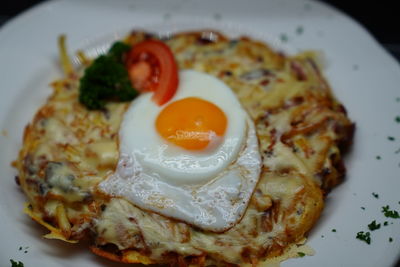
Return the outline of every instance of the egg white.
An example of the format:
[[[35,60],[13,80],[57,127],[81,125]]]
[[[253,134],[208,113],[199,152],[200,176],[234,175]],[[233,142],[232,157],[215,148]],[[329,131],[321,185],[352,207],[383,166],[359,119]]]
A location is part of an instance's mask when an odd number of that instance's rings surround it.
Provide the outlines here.
[[[155,128],[155,122],[158,115],[167,104],[160,107],[152,102],[150,94],[143,94],[135,100],[125,114],[119,133],[120,142],[119,147],[120,157],[116,171],[100,184],[98,188],[111,195],[124,197],[139,207],[181,220],[206,230],[218,232],[231,228],[241,217],[247,206],[254,188],[258,180],[261,168],[261,161],[258,149],[258,142],[253,123],[241,106],[233,92],[223,82],[212,76],[192,70],[180,71],[180,83],[176,94],[169,103],[187,97],[198,97],[211,102],[218,106],[226,115],[228,123],[226,131],[219,145],[200,152],[186,150],[164,140],[157,132]]]
[[[120,131],[120,151],[127,154],[134,152],[136,158],[145,169],[155,171],[159,174],[160,178],[176,184],[205,183],[222,171],[235,159],[243,143],[246,130],[246,114],[235,96],[227,86],[215,77],[195,71],[180,71],[180,83],[176,94],[168,103],[160,107],[151,100],[151,94],[143,94],[136,99],[124,116]],[[204,151],[194,151],[186,150],[164,140],[157,132],[155,125],[156,118],[163,108],[170,103],[188,97],[198,97],[211,102],[218,106],[226,115],[228,123],[226,131],[221,144],[216,148]]]

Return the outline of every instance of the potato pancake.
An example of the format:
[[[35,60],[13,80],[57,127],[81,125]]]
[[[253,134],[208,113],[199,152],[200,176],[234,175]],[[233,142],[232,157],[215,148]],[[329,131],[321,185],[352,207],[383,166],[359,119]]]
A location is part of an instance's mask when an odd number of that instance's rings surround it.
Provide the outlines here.
[[[123,198],[111,197],[98,192],[97,185],[115,170],[118,160],[118,131],[125,112],[130,104],[126,102],[114,102],[107,104],[104,110],[91,111],[79,103],[79,72],[72,72],[66,78],[52,83],[54,90],[45,105],[41,107],[25,130],[22,148],[15,163],[19,173],[18,180],[29,201],[27,212],[33,219],[48,228],[51,232],[47,237],[73,242],[85,238],[92,239],[92,252],[116,261],[148,264],[155,263],[184,266],[232,265],[237,266],[248,264],[256,265],[265,259],[283,254],[288,246],[302,240],[320,216],[324,203],[324,197],[346,174],[341,154],[351,143],[355,125],[348,118],[344,107],[335,98],[317,63],[315,53],[309,52],[289,56],[274,51],[264,43],[245,37],[230,39],[220,33],[209,31],[181,33],[164,38],[138,31],[129,35],[125,42],[134,45],[142,40],[155,38],[160,39],[170,47],[180,69],[192,69],[215,76],[231,88],[255,124],[262,161],[261,176],[246,211],[240,221],[230,229],[222,233],[206,231],[176,220],[139,208]]]

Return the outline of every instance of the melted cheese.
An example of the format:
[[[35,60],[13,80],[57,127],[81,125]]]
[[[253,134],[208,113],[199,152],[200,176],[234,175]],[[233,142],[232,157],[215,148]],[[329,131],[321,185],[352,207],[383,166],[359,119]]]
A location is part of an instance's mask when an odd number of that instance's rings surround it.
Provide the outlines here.
[[[172,252],[182,256],[207,256],[205,262],[216,265],[257,263],[282,253],[291,245],[300,241],[318,218],[323,208],[323,190],[328,190],[340,181],[342,170],[335,167],[341,164],[338,143],[348,141],[351,137],[352,125],[338,102],[334,99],[326,82],[318,69],[310,53],[289,57],[276,53],[263,44],[246,38],[230,40],[216,33],[216,43],[203,44],[196,33],[172,36],[167,42],[173,51],[180,68],[204,71],[223,80],[234,92],[255,123],[263,161],[262,175],[242,220],[228,231],[218,234],[200,230],[189,225],[138,208],[122,198],[108,198],[96,192],[96,185],[115,169],[118,143],[117,136],[122,117],[127,107],[126,103],[108,103],[106,112],[88,111],[78,103],[78,80],[71,78],[53,83],[54,93],[40,110],[25,131],[24,144],[16,163],[22,188],[32,204],[34,212],[29,215],[52,232],[49,237],[65,240],[85,238],[85,228],[96,234],[95,242],[98,246],[112,244],[125,252],[146,250],[148,258],[143,257],[143,262],[164,262],[170,259],[165,255]],[[127,39],[133,43],[141,41],[146,35],[137,31]],[[57,167],[50,174],[49,169],[52,164]],[[56,218],[61,213],[63,218]],[[297,255],[288,253],[290,257]]]

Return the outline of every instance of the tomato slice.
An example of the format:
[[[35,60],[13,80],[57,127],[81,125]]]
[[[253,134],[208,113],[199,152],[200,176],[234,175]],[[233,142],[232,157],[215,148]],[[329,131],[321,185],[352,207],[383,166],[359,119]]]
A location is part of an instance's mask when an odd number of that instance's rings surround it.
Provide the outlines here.
[[[152,100],[159,105],[161,105],[167,102],[172,98],[176,91],[179,83],[178,76],[178,69],[172,52],[168,46],[162,42],[157,40],[145,40],[133,46],[127,56],[126,63],[130,79],[134,88],[142,92],[155,91]]]

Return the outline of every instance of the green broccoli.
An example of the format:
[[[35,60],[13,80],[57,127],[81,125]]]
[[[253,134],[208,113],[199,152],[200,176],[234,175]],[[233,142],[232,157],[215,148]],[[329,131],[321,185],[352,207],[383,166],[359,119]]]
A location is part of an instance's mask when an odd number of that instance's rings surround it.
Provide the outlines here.
[[[124,61],[123,60],[122,58],[124,54],[128,52],[131,48],[131,46],[122,42],[118,41],[111,46],[111,47],[108,52],[108,55],[113,58],[120,62]]]
[[[90,110],[103,109],[107,101],[129,101],[135,98],[139,94],[132,86],[126,69],[123,63],[123,56],[130,48],[130,46],[121,42],[115,42],[106,55],[102,55],[95,59],[93,63],[86,69],[83,76],[80,81],[79,101]]]

